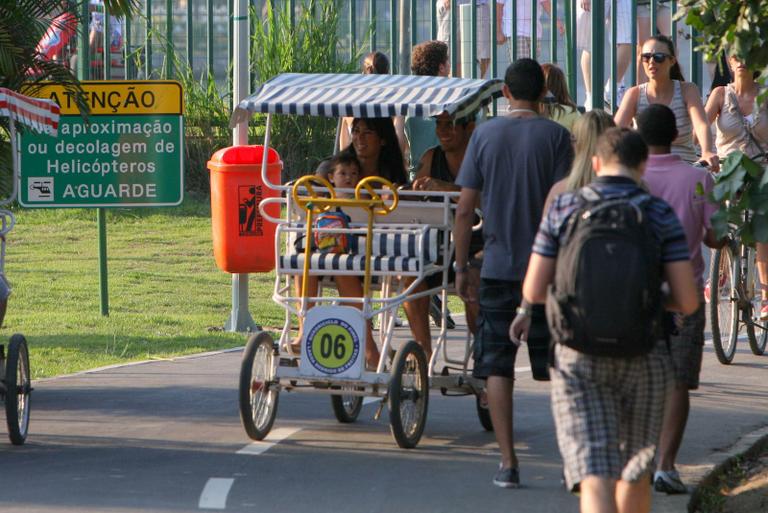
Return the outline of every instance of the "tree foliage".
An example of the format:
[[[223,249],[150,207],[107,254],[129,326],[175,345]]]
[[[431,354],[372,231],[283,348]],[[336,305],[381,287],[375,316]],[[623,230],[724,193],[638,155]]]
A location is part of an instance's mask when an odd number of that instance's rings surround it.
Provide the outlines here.
[[[680,0],[678,18],[682,18],[697,32],[698,50],[704,53],[706,60],[719,63],[721,54],[735,55],[751,69],[758,71],[768,69],[768,0],[744,0],[734,1],[710,0]],[[768,243],[768,174],[765,160],[755,161],[738,151],[729,155],[722,163],[721,170],[715,178],[715,187],[709,198],[721,206],[712,219],[713,227],[718,236],[722,237],[729,233],[750,244],[756,241]],[[760,94],[760,102],[768,101],[768,90]],[[765,72],[758,80],[765,81]],[[748,212],[749,220],[745,221]]]
[[[699,50],[703,52],[707,60],[717,62],[722,52],[734,53],[752,69],[761,70],[768,66],[768,6],[766,0],[745,0],[733,1],[711,0],[680,0],[678,18],[682,18],[698,32]]]
[[[748,244],[758,242],[768,242],[768,174],[763,163],[757,163],[739,151],[734,151],[723,161],[720,172],[715,176],[715,184],[709,200],[719,204],[720,208],[712,217],[713,228],[718,238],[731,234]],[[749,220],[745,222],[745,212],[749,212]]]

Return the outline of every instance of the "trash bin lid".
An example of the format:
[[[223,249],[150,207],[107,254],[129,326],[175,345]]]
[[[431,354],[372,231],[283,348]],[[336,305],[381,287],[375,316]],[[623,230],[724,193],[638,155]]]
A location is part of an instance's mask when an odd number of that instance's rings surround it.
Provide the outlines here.
[[[227,164],[236,165],[241,164],[254,165],[262,165],[264,147],[261,145],[243,145],[241,146],[233,146],[224,148],[214,153],[210,160],[209,164]],[[280,162],[280,156],[274,148],[268,148],[267,164],[274,164]]]

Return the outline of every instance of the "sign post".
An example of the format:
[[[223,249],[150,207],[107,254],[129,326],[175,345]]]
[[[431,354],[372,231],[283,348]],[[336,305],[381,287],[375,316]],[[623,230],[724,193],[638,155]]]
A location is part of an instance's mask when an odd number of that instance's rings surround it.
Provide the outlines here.
[[[101,313],[108,316],[106,229],[106,208],[176,206],[183,201],[183,169],[184,137],[182,87],[177,81],[86,81],[82,84],[90,110],[89,122],[84,121],[80,114],[75,96],[56,84],[45,84],[36,95],[55,101],[61,108],[59,138],[29,132],[20,137],[19,203],[26,208],[98,208]]]

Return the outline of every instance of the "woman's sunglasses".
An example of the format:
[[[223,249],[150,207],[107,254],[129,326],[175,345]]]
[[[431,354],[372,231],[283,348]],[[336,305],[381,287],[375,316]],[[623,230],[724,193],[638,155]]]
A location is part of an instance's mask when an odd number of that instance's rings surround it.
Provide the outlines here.
[[[652,58],[655,63],[663,63],[666,59],[671,57],[671,55],[661,52],[657,52],[653,53],[642,53],[641,56],[642,61],[648,63]]]

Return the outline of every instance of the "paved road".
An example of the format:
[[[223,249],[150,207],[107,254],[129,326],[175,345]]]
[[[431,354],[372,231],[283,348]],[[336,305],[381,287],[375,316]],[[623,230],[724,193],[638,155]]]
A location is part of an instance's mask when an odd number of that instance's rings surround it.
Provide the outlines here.
[[[479,426],[472,398],[432,395],[425,436],[416,450],[397,449],[389,433],[386,411],[379,422],[372,419],[376,404],[366,405],[357,424],[343,426],[335,421],[326,395],[281,394],[278,418],[267,442],[250,444],[239,423],[236,391],[240,351],[208,356],[146,363],[39,382],[34,386],[31,435],[25,447],[13,447],[0,438],[0,461],[3,469],[0,487],[0,511],[4,513],[116,512],[141,511],[171,512],[213,510],[236,512],[411,512],[526,511],[568,513],[578,511],[577,500],[564,492],[559,483],[560,466],[549,409],[548,384],[534,382],[526,369],[519,373],[515,403],[517,447],[521,458],[523,490],[500,490],[489,483],[499,457],[492,435]],[[704,462],[712,452],[730,445],[740,436],[768,423],[765,379],[768,357],[753,357],[744,343],[732,367],[721,366],[708,346],[701,390],[694,394],[691,424],[680,459],[684,471]],[[657,495],[657,508],[667,499]]]

